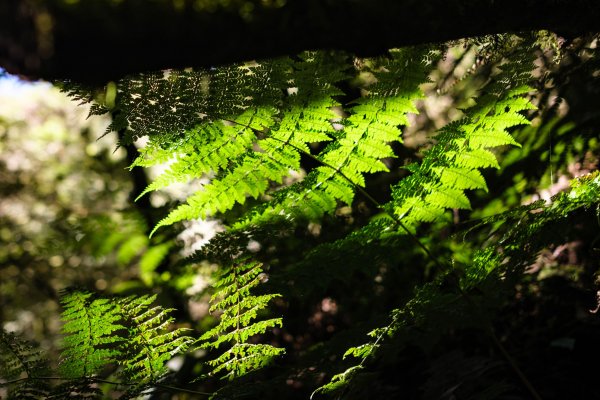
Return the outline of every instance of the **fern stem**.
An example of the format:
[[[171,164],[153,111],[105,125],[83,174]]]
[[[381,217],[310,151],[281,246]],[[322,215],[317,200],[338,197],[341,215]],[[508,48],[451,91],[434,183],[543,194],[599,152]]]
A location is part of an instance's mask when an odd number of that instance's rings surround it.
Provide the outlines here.
[[[171,391],[175,391],[193,394],[198,394],[207,396],[211,396],[215,393],[204,392],[191,390],[173,386],[170,385],[158,384],[153,385],[158,388],[162,388]]]
[[[89,358],[90,350],[95,343],[91,343],[87,346],[83,346],[84,352],[84,358],[85,362],[83,368],[83,372],[84,376],[88,376],[88,362]],[[91,318],[89,314],[88,305],[84,303],[84,311],[86,315],[87,327],[88,333],[87,338],[94,338],[94,333],[91,322]],[[85,298],[84,301],[85,303]]]
[[[449,270],[449,267],[440,263],[437,258],[435,258],[431,252],[404,224],[397,216],[389,212],[376,200],[365,190],[361,186],[356,186],[357,190],[366,198],[383,211],[400,227],[404,230],[407,235],[421,248],[429,259],[441,270]],[[344,177],[345,179],[350,180],[348,178]]]
[[[532,384],[519,367],[514,359],[508,352],[498,338],[494,331],[492,326],[488,322],[487,327],[487,332],[490,337],[495,345],[511,367],[515,373],[519,378],[521,382],[526,388],[535,400],[542,400],[542,397],[538,393]]]
[[[239,344],[241,341],[240,329],[241,309],[241,296],[237,296],[236,307],[236,334],[235,336],[236,344]],[[232,263],[233,277],[235,284],[237,294],[241,291],[238,273],[235,263]],[[236,353],[235,357],[237,360],[238,356]]]
[[[151,386],[175,392],[181,392],[185,393],[202,395],[207,396],[211,396],[215,394],[213,393],[197,391],[192,390],[168,385],[156,383]],[[2,385],[9,385],[28,380],[32,379],[37,380],[45,380],[49,381],[54,380],[70,380],[73,378],[67,378],[56,376],[33,376],[31,377],[27,377],[16,379],[10,381],[2,382]],[[99,378],[91,377],[83,377],[79,379],[85,379],[90,381],[94,383],[104,383],[113,385],[118,386],[138,386],[138,383],[134,383],[118,382]]]
[[[531,382],[520,368],[514,358],[510,354],[498,338],[490,321],[483,313],[480,306],[472,300],[468,293],[463,290],[463,288],[458,285],[459,292],[465,300],[473,309],[476,314],[476,316],[482,324],[482,327],[493,343],[500,352],[518,378],[528,391],[534,400],[542,400],[542,397],[538,393]]]

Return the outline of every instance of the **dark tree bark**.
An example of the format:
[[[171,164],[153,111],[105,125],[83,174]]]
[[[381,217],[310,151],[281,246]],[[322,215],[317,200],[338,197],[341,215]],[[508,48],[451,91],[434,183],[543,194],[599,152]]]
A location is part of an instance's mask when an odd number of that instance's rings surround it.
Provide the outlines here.
[[[340,49],[364,56],[381,54],[389,48],[412,44],[434,42],[485,34],[547,29],[568,37],[600,30],[600,7],[596,0],[288,0],[280,6],[273,6],[277,1],[231,0],[228,7],[219,5],[220,0],[151,0],[70,0],[2,0],[0,6],[0,66],[12,73],[35,79],[69,78],[84,83],[101,84],[132,73],[170,68],[207,67],[234,62],[292,54],[309,49]],[[212,5],[213,9],[199,9],[198,3]]]

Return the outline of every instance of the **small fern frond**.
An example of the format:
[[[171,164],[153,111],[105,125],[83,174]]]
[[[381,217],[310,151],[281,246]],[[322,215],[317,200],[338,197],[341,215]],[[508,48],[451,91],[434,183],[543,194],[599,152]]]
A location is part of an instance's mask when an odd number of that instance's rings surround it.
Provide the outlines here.
[[[8,399],[37,399],[44,398],[48,395],[49,387],[45,381],[36,378],[46,375],[48,370],[47,362],[42,356],[42,352],[36,349],[29,343],[13,333],[7,332],[1,329],[0,334],[0,387],[4,386],[8,386]]]
[[[193,339],[184,335],[185,329],[169,330],[173,319],[168,315],[171,310],[152,305],[156,296],[149,296],[118,298],[99,297],[89,292],[74,290],[69,290],[62,295],[61,302],[65,309],[62,315],[64,321],[63,332],[68,334],[64,340],[64,349],[62,354],[61,371],[66,378],[79,379],[91,378],[109,363],[121,364],[122,368],[120,374],[136,383],[135,389],[147,384],[155,382],[166,374],[167,370],[165,364],[175,355],[186,350]]]
[[[152,306],[156,297],[156,296],[127,297],[119,300],[120,311],[127,330],[126,340],[123,344],[122,349],[124,357],[119,361],[123,368],[123,376],[141,384],[155,382],[169,371],[165,365],[172,357],[186,350],[192,341],[190,337],[184,335],[187,329],[179,328],[169,331],[169,327],[174,319],[168,315],[172,309],[165,309],[160,306]]]
[[[315,394],[333,395],[335,393],[342,391],[345,386],[348,385],[352,378],[364,368],[360,364],[355,366],[351,367],[341,373],[334,375],[328,383],[324,385],[319,387],[311,394],[310,399],[312,399]]]
[[[219,324],[202,335],[199,339],[201,348],[219,348],[223,343],[232,346],[217,358],[207,363],[214,368],[212,374],[226,372],[225,378],[233,379],[269,364],[277,356],[283,354],[285,350],[268,345],[247,343],[253,336],[266,333],[268,329],[278,326],[282,327],[282,319],[278,318],[256,321],[259,315],[273,298],[279,297],[278,293],[258,296],[251,294],[251,290],[260,283],[262,271],[260,264],[255,262],[242,263],[238,262],[224,271],[215,286],[217,291],[211,300],[211,312],[218,311],[222,312]]]
[[[107,298],[94,298],[92,293],[76,290],[70,290],[63,293],[60,300],[64,308],[61,318],[64,322],[62,332],[66,334],[64,339],[61,366],[61,371],[64,376],[71,378],[90,377],[97,373],[106,365],[116,361],[121,354],[117,345],[122,341],[117,332],[124,327],[119,324],[120,320],[119,309]]]

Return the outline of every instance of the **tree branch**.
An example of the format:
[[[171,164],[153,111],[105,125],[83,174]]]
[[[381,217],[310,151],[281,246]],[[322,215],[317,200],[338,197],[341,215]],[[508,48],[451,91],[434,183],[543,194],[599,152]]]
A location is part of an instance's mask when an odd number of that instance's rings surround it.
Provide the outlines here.
[[[103,84],[132,73],[171,68],[208,67],[248,60],[295,54],[306,49],[329,49],[346,50],[361,56],[381,55],[389,48],[422,43],[437,42],[485,34],[547,29],[569,38],[583,33],[600,31],[600,8],[594,0],[431,0],[427,1],[407,0],[241,0],[221,1],[172,0],[82,1],[50,0],[43,1],[22,0],[0,2],[0,65],[9,72],[33,79],[68,78],[82,83]]]

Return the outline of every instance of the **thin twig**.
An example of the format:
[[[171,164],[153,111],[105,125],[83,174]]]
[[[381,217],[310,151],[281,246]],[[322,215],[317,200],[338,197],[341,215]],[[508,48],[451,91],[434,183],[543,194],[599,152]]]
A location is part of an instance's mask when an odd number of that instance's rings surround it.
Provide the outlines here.
[[[522,371],[519,367],[514,359],[508,352],[496,335],[491,324],[487,324],[487,332],[490,337],[503,356],[509,364],[522,383],[527,389],[531,395],[535,400],[542,400],[542,397],[538,393],[530,381]]]
[[[55,376],[32,376],[12,380],[4,382],[0,382],[1,386],[11,385],[22,381],[31,380],[70,380],[73,378],[67,378]],[[175,392],[183,392],[191,394],[195,394],[207,396],[211,396],[215,393],[202,392],[173,386],[159,383],[156,383],[151,386]],[[133,383],[119,382],[93,377],[83,377],[74,379],[72,380],[81,379],[86,379],[94,383],[104,383],[119,386],[138,386],[138,383]]]
[[[498,338],[490,321],[483,313],[480,306],[469,297],[469,295],[459,286],[458,288],[461,295],[465,300],[474,310],[486,333],[491,338],[492,342],[498,349],[516,375],[535,400],[542,400],[541,396],[538,393],[531,382],[520,368],[514,358],[510,354]]]

